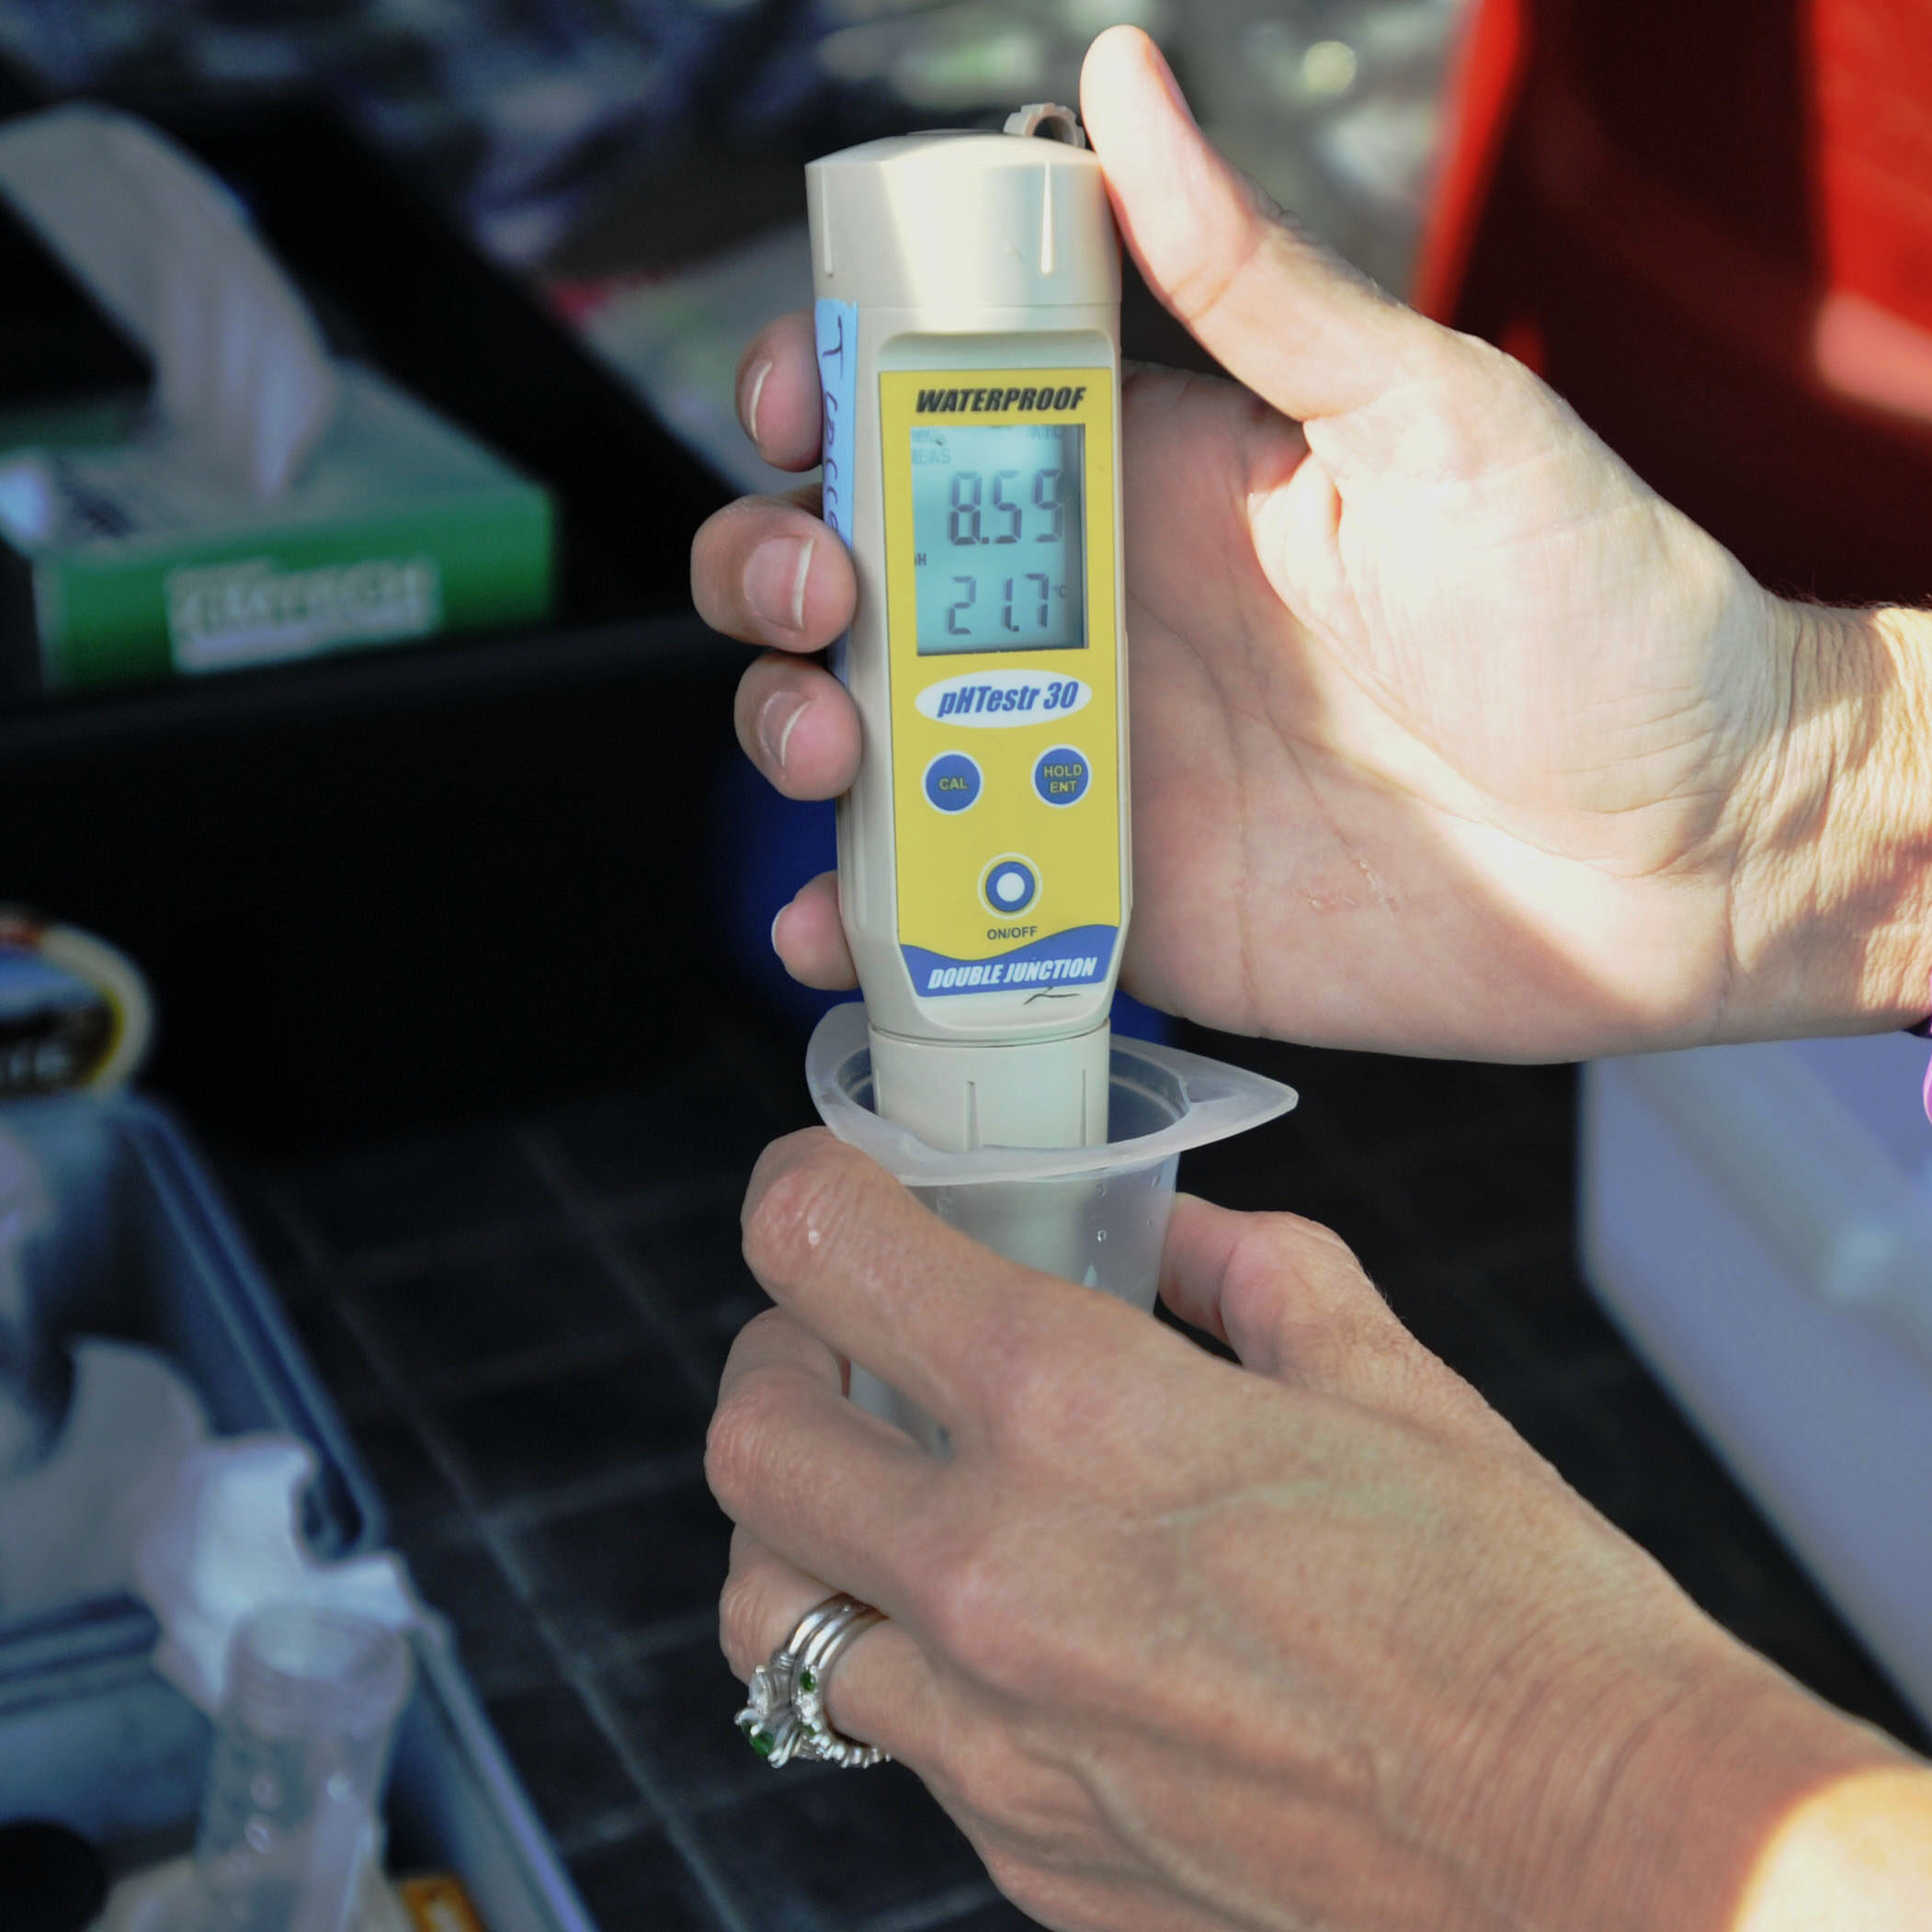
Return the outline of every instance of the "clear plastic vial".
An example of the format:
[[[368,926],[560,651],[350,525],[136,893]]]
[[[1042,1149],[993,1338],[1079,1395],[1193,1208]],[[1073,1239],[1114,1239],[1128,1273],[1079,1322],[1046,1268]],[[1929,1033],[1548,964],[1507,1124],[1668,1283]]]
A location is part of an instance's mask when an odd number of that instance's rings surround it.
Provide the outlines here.
[[[345,1932],[362,1868],[381,1844],[380,1806],[394,1729],[412,1681],[410,1657],[403,1636],[382,1623],[345,1611],[282,1604],[253,1614],[234,1634],[194,1859],[194,1882],[170,1932]]]
[[[867,1153],[942,1220],[1010,1260],[1109,1293],[1145,1312],[1153,1309],[1180,1154],[1261,1125],[1297,1104],[1293,1090],[1250,1072],[1159,1045],[1115,1036],[1109,1050],[1108,1144],[1055,1149],[985,1146],[965,1151],[938,1150],[875,1111],[867,1009],[856,1001],[832,1008],[814,1030],[807,1051],[807,1084],[821,1116],[837,1136]],[[852,1401],[892,1422],[936,1455],[949,1454],[944,1430],[915,1404],[855,1362],[849,1378]]]

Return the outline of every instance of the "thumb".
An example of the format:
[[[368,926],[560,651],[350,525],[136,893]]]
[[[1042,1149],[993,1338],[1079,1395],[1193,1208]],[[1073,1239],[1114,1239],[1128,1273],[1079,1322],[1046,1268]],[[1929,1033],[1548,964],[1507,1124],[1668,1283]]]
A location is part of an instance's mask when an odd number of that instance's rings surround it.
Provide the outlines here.
[[[1398,377],[1404,358],[1438,332],[1436,325],[1392,299],[1287,222],[1255,185],[1216,153],[1195,124],[1165,60],[1144,32],[1124,26],[1103,32],[1088,51],[1082,75],[1082,118],[1104,170],[1123,238],[1152,290],[1232,374],[1284,414],[1301,421],[1341,415],[1372,400]]]
[[[1290,1213],[1237,1213],[1185,1194],[1175,1197],[1158,1290],[1162,1300],[1180,1319],[1228,1343],[1246,1369],[1289,1386],[1331,1395],[1495,1448],[1518,1444],[1514,1433],[1470,1386],[1415,1340],[1375,1288],[1347,1244],[1330,1230]]]
[[[1188,1195],[1176,1195],[1163,1260],[1159,1296],[1181,1319],[1226,1342],[1246,1369],[1283,1381],[1347,1393],[1368,1358],[1409,1346],[1409,1338],[1344,1242],[1330,1230],[1289,1213],[1239,1213]]]

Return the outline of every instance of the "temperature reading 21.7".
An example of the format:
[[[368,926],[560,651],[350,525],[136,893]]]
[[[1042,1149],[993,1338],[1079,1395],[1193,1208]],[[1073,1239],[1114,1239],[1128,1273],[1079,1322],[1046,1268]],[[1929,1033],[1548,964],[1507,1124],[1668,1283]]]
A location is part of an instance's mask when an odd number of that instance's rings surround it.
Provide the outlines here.
[[[1080,425],[1017,425],[913,432],[912,463],[917,647],[921,654],[1085,647]]]

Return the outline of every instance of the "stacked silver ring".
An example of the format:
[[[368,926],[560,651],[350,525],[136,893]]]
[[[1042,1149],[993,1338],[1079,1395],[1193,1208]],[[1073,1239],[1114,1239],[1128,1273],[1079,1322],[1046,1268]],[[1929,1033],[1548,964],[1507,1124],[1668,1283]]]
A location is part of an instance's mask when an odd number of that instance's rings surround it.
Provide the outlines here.
[[[850,1768],[865,1768],[887,1759],[887,1753],[838,1733],[825,1713],[825,1692],[832,1668],[847,1645],[883,1617],[877,1609],[846,1595],[835,1595],[813,1607],[767,1664],[754,1670],[747,1703],[733,1722],[746,1733],[751,1747],[776,1767],[799,1756]]]

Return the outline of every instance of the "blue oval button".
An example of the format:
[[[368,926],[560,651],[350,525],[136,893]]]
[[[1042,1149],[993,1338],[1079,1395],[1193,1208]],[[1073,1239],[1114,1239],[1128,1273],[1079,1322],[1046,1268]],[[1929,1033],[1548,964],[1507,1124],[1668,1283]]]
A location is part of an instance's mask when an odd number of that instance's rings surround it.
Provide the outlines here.
[[[938,755],[927,765],[923,783],[928,801],[937,809],[945,813],[960,813],[973,804],[980,794],[983,781],[980,767],[971,756],[958,752]]]
[[[1056,746],[1041,754],[1034,766],[1033,779],[1038,795],[1050,805],[1063,807],[1076,802],[1085,795],[1091,780],[1091,764],[1084,753],[1069,746]]]
[[[1023,913],[1037,896],[1039,879],[1032,868],[1022,859],[1008,858],[998,861],[989,869],[982,889],[985,902],[996,914],[1009,915]]]

